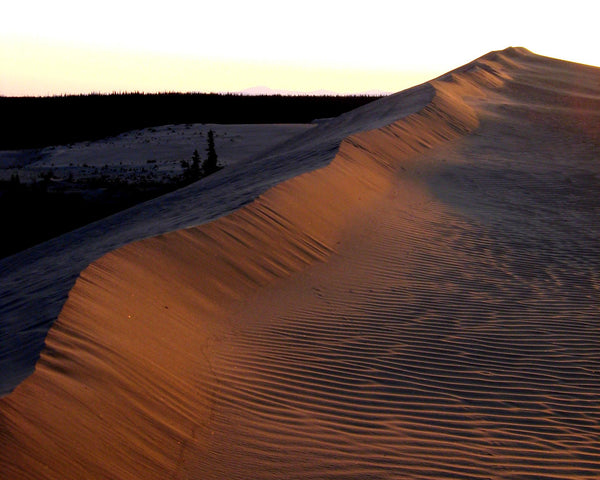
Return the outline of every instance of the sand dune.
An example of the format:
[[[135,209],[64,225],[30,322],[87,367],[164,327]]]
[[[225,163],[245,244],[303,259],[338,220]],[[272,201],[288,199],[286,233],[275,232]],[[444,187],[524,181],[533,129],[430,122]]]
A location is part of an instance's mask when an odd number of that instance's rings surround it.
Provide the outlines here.
[[[323,155],[343,132],[347,132],[329,165],[281,182],[244,207],[211,223],[131,243],[103,256],[82,272],[49,335],[34,374],[0,402],[0,464],[7,479],[94,478],[290,479],[337,478],[479,478],[484,479],[597,478],[600,471],[600,256],[599,233],[600,69],[539,57],[521,48],[492,53],[405,94],[382,99],[324,126],[315,156]],[[301,152],[302,136],[288,142],[285,152]]]
[[[274,185],[298,175],[327,165],[334,158],[343,139],[354,133],[387,125],[396,119],[419,110],[428,102],[433,90],[428,84],[394,95],[333,119],[320,121],[312,128],[281,143],[283,127],[256,126],[240,126],[235,129],[244,136],[243,144],[225,146],[218,141],[233,131],[231,126],[210,126],[218,133],[217,144],[220,160],[228,167],[203,180],[56,238],[16,255],[0,260],[0,396],[6,395],[33,372],[49,328],[58,316],[70,290],[82,270],[104,254],[134,241],[176,230],[202,224],[227,214],[250,202]],[[174,140],[170,126],[153,132],[148,131],[141,134],[142,149],[128,133],[110,145],[112,141],[74,147],[77,156],[92,157],[97,155],[110,158],[113,165],[121,162],[129,149],[134,145],[138,154],[129,159],[134,163],[145,162],[149,149],[157,147],[166,155],[160,164],[168,166],[170,155],[186,145],[185,138],[181,144]],[[74,159],[65,158],[60,151],[54,161],[59,168]],[[253,130],[254,140],[249,141],[249,133]],[[46,166],[34,164],[32,168]]]

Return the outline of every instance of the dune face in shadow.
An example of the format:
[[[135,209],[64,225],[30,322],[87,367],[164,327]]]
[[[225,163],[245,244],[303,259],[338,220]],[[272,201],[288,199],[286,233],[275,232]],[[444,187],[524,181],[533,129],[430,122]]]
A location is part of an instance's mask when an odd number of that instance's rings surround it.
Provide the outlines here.
[[[492,53],[412,91],[412,105],[386,126],[372,125],[379,114],[388,117],[393,113],[386,98],[359,112],[374,129],[346,136],[329,166],[284,181],[234,213],[208,224],[132,243],[105,255],[82,272],[47,340],[47,345],[33,375],[0,402],[0,461],[7,478],[258,478],[262,479],[357,478],[595,478],[600,470],[600,284],[599,161],[600,69],[535,56],[522,48]]]

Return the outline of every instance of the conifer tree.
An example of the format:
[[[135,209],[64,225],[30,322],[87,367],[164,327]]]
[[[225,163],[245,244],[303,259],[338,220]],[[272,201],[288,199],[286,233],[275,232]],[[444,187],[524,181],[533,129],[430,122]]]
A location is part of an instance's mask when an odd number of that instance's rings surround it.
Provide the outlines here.
[[[202,168],[204,175],[208,175],[218,170],[217,161],[217,155],[215,150],[214,139],[214,132],[209,129],[208,136],[207,157],[202,166]]]

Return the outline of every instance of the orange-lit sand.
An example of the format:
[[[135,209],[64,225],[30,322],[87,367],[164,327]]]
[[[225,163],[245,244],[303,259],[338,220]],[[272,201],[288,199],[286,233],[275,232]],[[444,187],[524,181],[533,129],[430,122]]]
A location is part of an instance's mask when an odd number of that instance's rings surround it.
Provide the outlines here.
[[[3,479],[264,479],[467,478],[472,479],[597,478],[600,474],[600,81],[600,69],[538,57],[520,48],[491,54],[432,82],[433,99],[423,89],[425,108],[386,127],[347,137],[331,165],[282,183],[239,211],[206,225],[130,244],[99,259],[82,273],[50,334],[35,373],[0,403],[0,464]]]

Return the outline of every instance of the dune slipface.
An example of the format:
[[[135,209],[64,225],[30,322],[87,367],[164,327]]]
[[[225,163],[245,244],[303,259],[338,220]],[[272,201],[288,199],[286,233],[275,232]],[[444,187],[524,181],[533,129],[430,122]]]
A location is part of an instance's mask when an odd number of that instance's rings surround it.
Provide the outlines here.
[[[600,69],[537,56],[521,48],[491,53],[416,90],[421,107],[385,126],[346,137],[330,165],[281,183],[238,211],[208,224],[132,243],[100,258],[83,271],[50,333],[35,373],[0,403],[0,463],[6,479],[92,478],[157,479],[471,478],[476,479],[597,478],[600,473],[600,229],[599,214],[600,136]],[[390,116],[386,100],[353,115]]]

